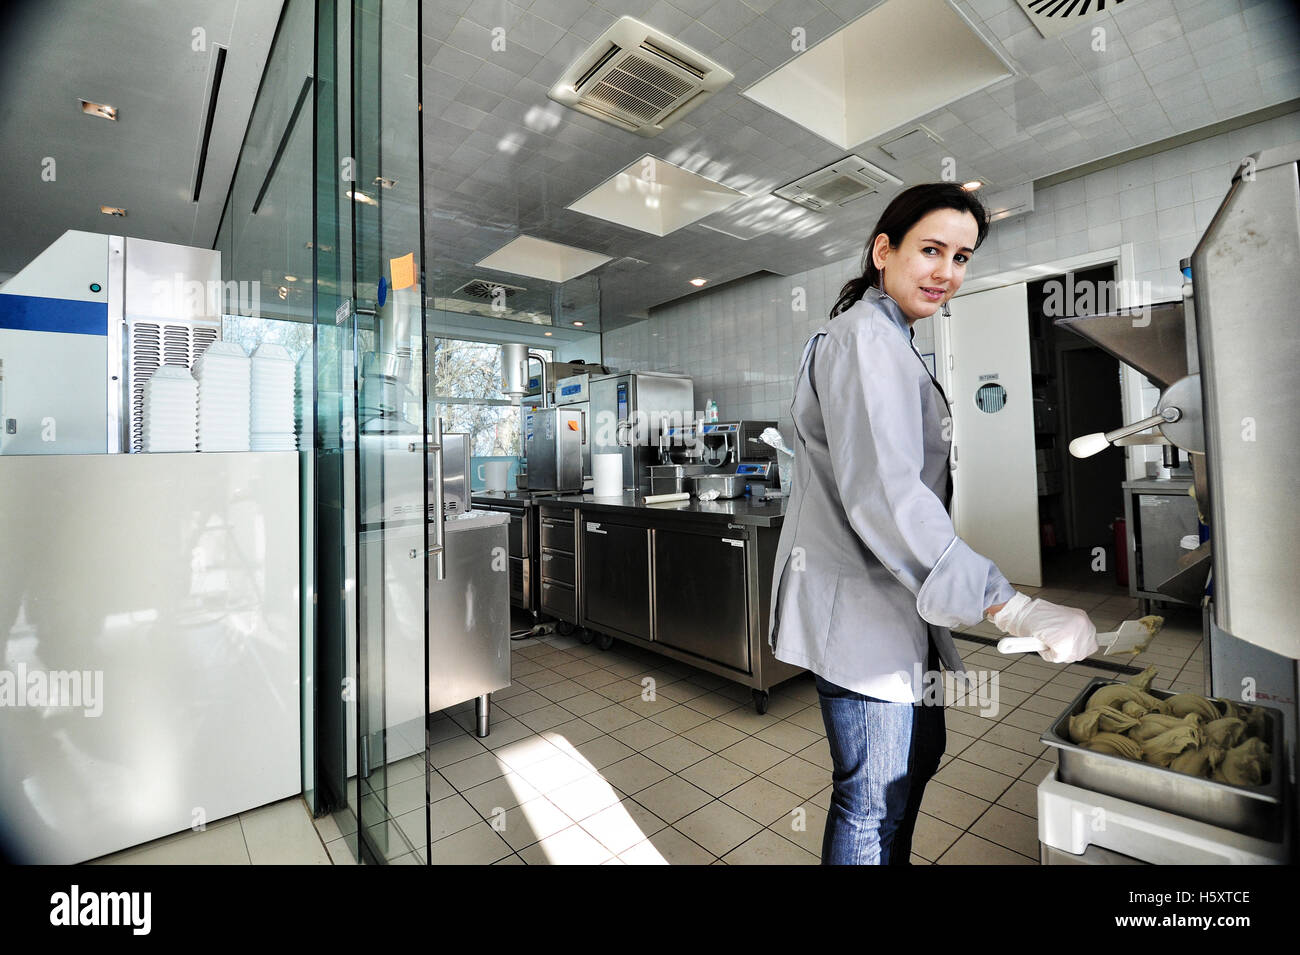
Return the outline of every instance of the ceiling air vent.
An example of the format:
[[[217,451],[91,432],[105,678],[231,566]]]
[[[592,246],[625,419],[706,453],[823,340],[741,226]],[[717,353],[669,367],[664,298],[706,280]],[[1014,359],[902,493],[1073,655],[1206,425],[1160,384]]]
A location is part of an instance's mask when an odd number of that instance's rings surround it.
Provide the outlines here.
[[[473,280],[455,290],[454,294],[461,294],[481,301],[490,302],[496,298],[496,289],[502,289],[506,300],[526,290],[522,287],[479,280]]]
[[[832,206],[840,206],[877,192],[885,185],[902,186],[902,181],[858,156],[852,155],[774,191],[774,195],[816,211],[823,211]]]
[[[994,222],[1030,213],[1034,208],[1034,191],[1032,182],[1026,182],[983,197],[982,201],[989,213],[989,221]]]
[[[1053,37],[1072,29],[1081,23],[1109,11],[1114,11],[1125,0],[1091,0],[1016,0],[1043,37]],[[1130,6],[1136,5],[1137,0],[1132,0]]]
[[[700,53],[632,17],[624,15],[564,72],[548,94],[550,98],[598,119],[648,138],[657,135],[732,80],[734,75]]]

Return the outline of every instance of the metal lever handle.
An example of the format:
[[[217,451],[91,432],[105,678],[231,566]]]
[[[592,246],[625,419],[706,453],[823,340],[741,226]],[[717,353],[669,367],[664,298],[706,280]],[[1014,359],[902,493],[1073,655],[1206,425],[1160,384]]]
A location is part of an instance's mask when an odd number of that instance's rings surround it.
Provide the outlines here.
[[[1111,431],[1086,435],[1075,439],[1070,443],[1069,450],[1074,457],[1081,458],[1089,457],[1104,449],[1113,442],[1155,426],[1177,422],[1183,415],[1179,408],[1170,406],[1163,409],[1163,411],[1133,423]]]
[[[440,417],[434,417],[432,431],[433,465],[434,469],[433,482],[436,499],[434,503],[436,516],[433,522],[434,543],[430,550],[433,561],[434,579],[441,581],[446,579],[445,556],[444,472],[443,428]]]

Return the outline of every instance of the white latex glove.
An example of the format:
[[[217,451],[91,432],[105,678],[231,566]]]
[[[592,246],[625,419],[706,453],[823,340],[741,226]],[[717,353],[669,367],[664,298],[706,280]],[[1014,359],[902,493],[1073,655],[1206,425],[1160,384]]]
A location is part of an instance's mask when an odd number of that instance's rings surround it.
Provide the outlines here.
[[[1055,604],[1017,592],[991,620],[1000,629],[1012,636],[1036,638],[1046,646],[1038,653],[1046,662],[1067,663],[1079,661],[1097,651],[1096,629],[1087,614],[1079,609]]]

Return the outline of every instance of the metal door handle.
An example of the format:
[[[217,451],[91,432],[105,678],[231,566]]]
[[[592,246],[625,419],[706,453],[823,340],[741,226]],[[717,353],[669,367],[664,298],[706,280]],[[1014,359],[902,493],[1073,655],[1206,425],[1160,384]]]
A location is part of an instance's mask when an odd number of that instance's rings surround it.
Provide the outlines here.
[[[433,457],[434,475],[433,483],[436,497],[435,506],[436,517],[433,522],[434,536],[434,544],[430,551],[433,561],[434,579],[441,581],[446,579],[445,554],[444,472],[443,449],[443,434],[441,418],[436,416],[433,421],[432,433],[434,453]]]

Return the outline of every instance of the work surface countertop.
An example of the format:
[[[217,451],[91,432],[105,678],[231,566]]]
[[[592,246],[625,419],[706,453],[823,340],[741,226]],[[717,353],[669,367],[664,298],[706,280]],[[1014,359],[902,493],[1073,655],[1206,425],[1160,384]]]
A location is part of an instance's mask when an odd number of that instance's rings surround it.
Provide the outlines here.
[[[554,499],[560,492],[554,491],[521,489],[502,492],[498,491],[475,490],[471,494],[471,502],[479,504],[499,504],[509,506],[531,506],[541,501]]]
[[[643,495],[625,491],[620,497],[595,497],[591,494],[559,496],[550,500],[558,503],[582,505],[583,510],[612,513],[634,511],[642,514],[665,513],[695,517],[706,520],[768,528],[778,528],[782,524],[788,499],[784,497],[754,501],[747,497],[702,502],[695,497],[682,501],[645,505]]]

